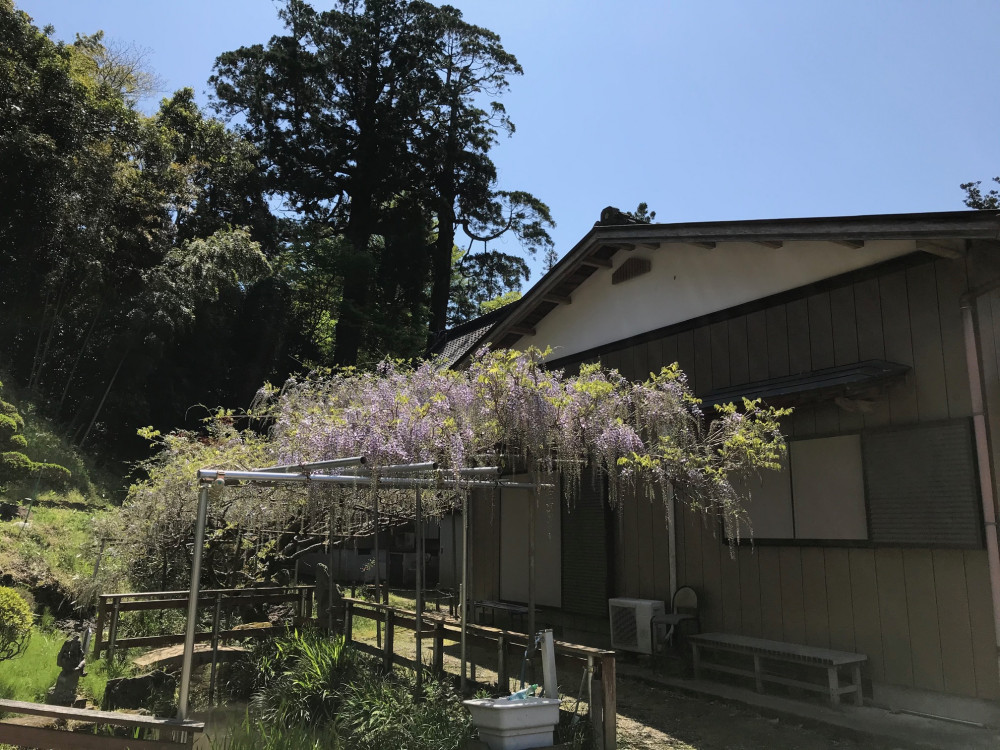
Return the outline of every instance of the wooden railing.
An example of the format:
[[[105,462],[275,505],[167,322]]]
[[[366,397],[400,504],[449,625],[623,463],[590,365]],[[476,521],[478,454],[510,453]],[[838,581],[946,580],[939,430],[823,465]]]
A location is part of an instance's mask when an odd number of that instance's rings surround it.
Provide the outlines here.
[[[348,597],[345,601],[344,631],[345,640],[360,650],[382,659],[386,666],[395,664],[415,669],[417,662],[394,652],[394,635],[396,628],[416,631],[416,612]],[[616,746],[616,673],[614,652],[555,640],[556,655],[578,661],[587,669],[587,694],[595,740],[599,750],[613,750]],[[466,624],[466,636],[469,646],[486,646],[494,649],[497,678],[496,690],[503,692],[508,688],[511,652],[523,653],[529,643],[527,634],[480,625]],[[424,612],[422,638],[431,638],[432,648],[430,672],[444,676],[444,642],[458,642],[461,637],[461,626],[457,620],[437,613]],[[353,639],[354,618],[370,619],[385,626],[381,648]],[[476,683],[476,662],[469,647],[469,673],[472,681]]]
[[[96,659],[106,650],[109,658],[113,657],[116,648],[142,647],[153,648],[184,643],[184,634],[118,638],[120,615],[125,612],[160,610],[187,610],[189,591],[167,591],[161,592],[104,593],[100,595],[93,648],[93,654]],[[196,642],[215,642],[236,638],[269,637],[283,631],[284,627],[221,630],[221,613],[231,608],[259,604],[277,604],[291,602],[296,604],[296,617],[304,619],[312,616],[312,591],[316,587],[309,585],[286,587],[205,590],[198,593],[198,608],[214,608],[212,631],[195,633]],[[105,628],[109,632],[105,640]]]
[[[204,723],[152,717],[135,714],[87,710],[0,699],[0,712],[45,717],[62,721],[77,721],[99,726],[121,727],[154,732],[158,737],[153,739],[138,739],[69,731],[65,729],[32,726],[0,721],[0,742],[25,747],[50,748],[54,750],[191,750],[195,733],[204,732]]]

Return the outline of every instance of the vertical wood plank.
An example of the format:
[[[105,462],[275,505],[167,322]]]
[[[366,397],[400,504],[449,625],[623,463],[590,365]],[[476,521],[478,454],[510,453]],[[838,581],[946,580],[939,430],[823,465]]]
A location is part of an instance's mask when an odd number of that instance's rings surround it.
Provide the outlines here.
[[[909,304],[906,285],[906,271],[899,271],[880,277],[879,284],[881,297],[885,352],[885,358],[891,361],[913,366],[913,358],[910,327]],[[889,396],[891,420],[894,425],[910,424],[918,420],[918,412],[915,381],[912,373],[903,381],[889,387]]]
[[[811,369],[816,370],[832,367],[835,363],[830,293],[812,294],[808,299],[808,319],[811,365]]]
[[[637,572],[639,596],[646,599],[655,598],[655,591],[656,587],[654,565],[653,529],[652,508],[643,488],[638,488],[631,494],[635,508],[636,528],[636,544],[638,556],[638,568]]]
[[[882,323],[882,314],[878,278],[861,281],[854,285],[854,291],[859,361],[885,358],[884,334]],[[886,396],[876,401],[871,412],[864,415],[863,419],[866,429],[890,424],[889,400]]]
[[[758,550],[751,546],[743,544],[739,546],[737,553],[739,566],[740,602],[742,617],[742,634],[754,637],[763,637],[759,559]]]
[[[711,369],[712,373],[711,384],[711,389],[725,388],[731,384],[730,372],[729,328],[726,320],[709,325],[709,337],[711,349]]]
[[[812,369],[811,362],[810,336],[807,300],[801,299],[790,302],[786,305],[787,321],[789,369],[791,374],[805,373]]]
[[[826,572],[826,581],[830,644],[831,648],[855,652],[855,632],[850,563],[847,548],[832,548],[823,549]]]
[[[941,638],[938,619],[935,615],[938,605],[933,556],[930,550],[911,550],[903,550],[903,564],[912,654],[914,686],[918,688],[940,691],[944,689]]]
[[[971,401],[965,353],[963,325],[960,301],[968,286],[964,261],[941,259],[935,266],[946,384],[950,418],[964,417],[971,414]]]
[[[706,629],[719,630],[724,628],[724,600],[722,586],[722,574],[720,556],[720,542],[718,530],[718,519],[713,515],[705,514],[700,521],[703,579],[702,586],[705,593],[703,607],[701,598],[698,602],[703,625]]]
[[[730,383],[736,385],[749,382],[749,360],[747,322],[746,315],[729,320],[728,327]]]
[[[747,331],[748,366],[748,378],[750,382],[755,382],[769,379],[768,340],[767,319],[765,311],[761,310],[748,315],[746,327]]]
[[[743,621],[741,591],[742,584],[741,577],[741,568],[739,559],[736,555],[737,550],[720,538],[719,550],[720,558],[721,592],[724,632],[733,633],[744,633]]]
[[[759,560],[759,578],[762,621],[762,637],[769,639],[780,640],[784,638],[782,618],[783,606],[781,584],[781,567],[778,547],[762,546],[755,550]]]
[[[649,374],[648,355],[648,342],[642,342],[632,346],[633,356],[633,365],[630,379],[636,382],[640,382],[646,380]]]
[[[694,344],[694,337],[692,331],[685,331],[677,334],[677,361],[680,368],[687,376],[690,387],[694,388],[695,384],[695,376],[696,366]]]
[[[934,573],[936,588],[936,611],[941,640],[944,690],[949,693],[972,697],[976,695],[975,665],[972,644],[972,632],[965,569],[964,552],[960,550],[933,550]]]
[[[913,377],[915,382],[918,410],[921,421],[942,420],[948,418],[948,401],[937,293],[934,263],[926,263],[909,268],[906,272],[907,292],[910,303],[909,307],[914,367]]]
[[[634,490],[627,490],[618,501],[622,504],[623,537],[622,542],[624,557],[624,589],[626,596],[639,597],[639,563],[638,540],[638,521]]]
[[[782,605],[782,617],[784,640],[794,643],[805,643],[805,624],[801,548],[795,547],[781,547],[779,553],[780,565]]]
[[[692,586],[701,595],[704,591],[704,575],[702,566],[701,539],[701,513],[685,507],[683,514],[683,549],[685,561],[685,579],[680,583]]]
[[[875,553],[876,574],[878,579],[879,605],[879,612],[882,629],[882,648],[885,664],[885,680],[891,684],[907,686],[913,686],[913,669],[909,622],[907,607],[902,551],[898,549],[877,549]]]
[[[653,566],[655,586],[653,598],[664,600],[669,608],[672,592],[670,588],[669,561],[669,535],[667,523],[666,507],[661,493],[657,489],[651,512],[651,523],[653,542],[653,553],[654,561]],[[680,576],[680,561],[678,558],[678,568],[677,575]],[[681,540],[678,534],[678,542]]]
[[[673,335],[664,338],[662,342],[661,351],[661,358],[655,368],[657,372],[662,368],[678,361],[678,339],[677,335]]]
[[[712,352],[711,337],[709,327],[703,326],[693,330],[694,362],[694,373],[691,381],[695,395],[702,396],[712,390]]]
[[[852,601],[854,617],[854,637],[856,650],[868,656],[872,680],[878,682],[885,681],[885,661],[882,643],[882,628],[880,619],[878,579],[876,573],[874,549],[850,549],[848,553],[849,558]]]
[[[826,572],[824,549],[817,547],[803,547],[801,551],[805,627],[805,644],[829,648],[830,642],[830,627],[827,595]]]
[[[834,365],[840,365],[852,364],[858,361],[858,337],[854,290],[853,285],[848,285],[830,291],[830,304],[834,354]]]
[[[989,700],[997,700],[1000,696],[1000,682],[998,682],[996,646],[994,638],[994,627],[989,584],[989,574],[985,550],[965,551],[965,565],[967,589],[966,595],[969,603],[972,638],[977,696]]]
[[[859,354],[854,289],[853,284],[835,289],[830,291],[830,303],[834,353],[834,365],[839,366],[851,364],[859,362]],[[864,418],[861,413],[838,408],[836,412],[841,432],[860,431],[864,426]]]
[[[766,309],[767,350],[769,378],[780,377],[789,375],[789,347],[787,321],[787,310],[783,304]]]

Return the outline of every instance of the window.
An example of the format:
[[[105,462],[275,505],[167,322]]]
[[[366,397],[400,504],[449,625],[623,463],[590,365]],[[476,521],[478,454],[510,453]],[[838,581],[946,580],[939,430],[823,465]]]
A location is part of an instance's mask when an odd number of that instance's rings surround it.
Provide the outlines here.
[[[734,483],[740,493],[750,498],[747,504],[749,523],[741,529],[741,537],[763,540],[867,541],[879,545],[901,546],[981,548],[983,536],[974,448],[970,420],[964,420],[824,438],[790,441],[788,456],[782,470]]]
[[[864,540],[868,538],[860,435],[847,435],[790,442],[785,467],[779,472],[762,472],[760,479],[741,482],[736,489],[749,494],[748,513],[751,526],[741,532],[748,537],[751,530],[755,539],[797,539]]]

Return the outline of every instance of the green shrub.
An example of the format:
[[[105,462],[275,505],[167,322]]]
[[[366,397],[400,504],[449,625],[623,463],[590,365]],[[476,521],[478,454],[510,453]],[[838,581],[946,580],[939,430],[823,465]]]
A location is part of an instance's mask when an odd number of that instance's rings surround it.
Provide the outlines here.
[[[29,605],[15,589],[0,587],[0,661],[11,659],[24,651],[30,639],[33,619]]]
[[[254,646],[245,661],[230,666],[226,673],[230,692],[252,691],[249,720],[214,747],[236,750],[247,748],[311,748],[315,750],[331,750],[342,747],[354,750],[455,750],[473,735],[471,717],[455,691],[445,683],[428,680],[419,699],[414,697],[415,687],[411,674],[403,671],[384,672],[381,661],[356,652],[339,638],[331,640],[316,632],[306,632]]]

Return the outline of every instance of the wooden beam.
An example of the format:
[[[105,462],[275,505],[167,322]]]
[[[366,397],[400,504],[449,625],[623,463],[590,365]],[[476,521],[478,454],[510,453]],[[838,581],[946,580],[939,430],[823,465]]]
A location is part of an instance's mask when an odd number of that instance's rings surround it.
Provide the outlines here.
[[[600,268],[612,268],[613,264],[611,260],[593,256],[585,257],[581,262],[582,265]]]
[[[713,241],[692,241],[689,243],[700,248],[709,249],[713,249],[717,247],[717,243]]]
[[[535,328],[523,325],[513,325],[507,330],[511,333],[522,336],[534,336],[536,332]]]
[[[660,248],[661,244],[658,242],[639,242],[639,246],[644,248],[651,249],[655,250]]]
[[[754,243],[772,249],[777,249],[783,247],[783,241],[759,240]]]
[[[965,240],[954,241],[944,240],[917,240],[916,245],[917,250],[945,258],[954,259],[964,258],[966,255]]]
[[[831,243],[854,249],[858,249],[866,245],[864,240],[834,239],[832,238]]]
[[[603,246],[617,251],[621,250],[631,252],[636,248],[636,245],[631,243],[607,243]]]
[[[543,295],[542,300],[544,302],[559,304],[565,304],[567,305],[572,304],[572,297],[567,295],[562,295],[551,293],[549,294]]]

